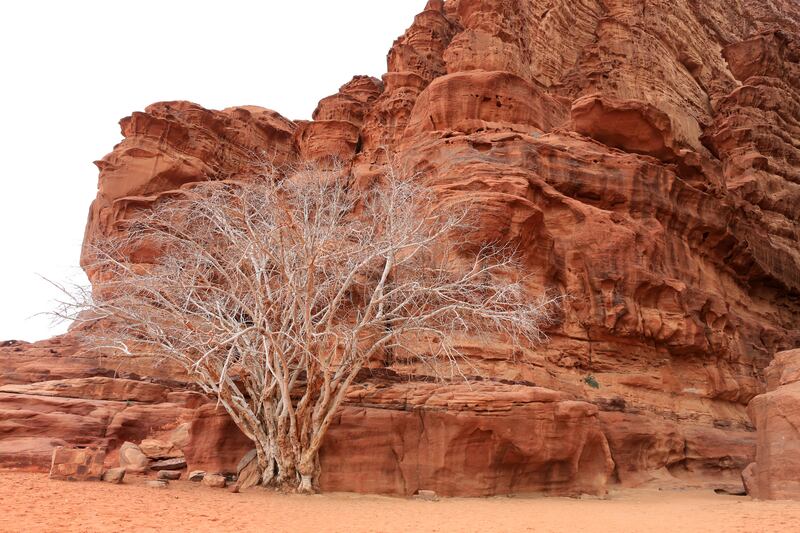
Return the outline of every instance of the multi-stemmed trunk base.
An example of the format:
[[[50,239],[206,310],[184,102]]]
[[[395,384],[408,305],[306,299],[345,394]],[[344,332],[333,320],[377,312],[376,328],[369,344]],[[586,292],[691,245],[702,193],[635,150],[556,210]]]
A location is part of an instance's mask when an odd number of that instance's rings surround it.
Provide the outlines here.
[[[306,494],[312,494],[316,492],[315,482],[319,473],[318,461],[315,459],[297,462],[292,454],[286,454],[280,457],[275,454],[266,452],[267,448],[261,443],[257,443],[257,457],[259,473],[260,485],[286,491],[296,492]]]

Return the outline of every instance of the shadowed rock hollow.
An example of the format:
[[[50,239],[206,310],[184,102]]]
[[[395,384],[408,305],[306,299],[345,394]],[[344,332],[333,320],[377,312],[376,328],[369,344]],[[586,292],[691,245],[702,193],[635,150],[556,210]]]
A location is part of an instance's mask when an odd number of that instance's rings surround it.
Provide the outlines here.
[[[533,348],[464,339],[465,347],[485,379],[471,387],[426,382],[426,370],[395,360],[354,387],[322,453],[322,489],[407,494],[426,488],[447,495],[483,495],[533,491],[553,493],[602,492],[611,482],[634,486],[651,480],[737,482],[742,469],[756,458],[756,436],[745,406],[766,387],[764,371],[778,351],[800,347],[800,5],[792,1],[590,0],[431,0],[388,53],[388,71],[381,80],[359,75],[320,102],[311,121],[291,121],[270,110],[249,106],[213,111],[188,102],[160,102],[121,121],[124,140],[99,162],[99,192],[91,208],[85,237],[114,232],[115,225],[164,194],[193,182],[247,175],[254,153],[280,164],[303,159],[346,161],[358,182],[367,185],[390,156],[438,190],[445,201],[476,200],[481,212],[481,239],[520,243],[533,294],[546,289],[569,294],[560,323],[549,331],[551,343]],[[100,445],[111,463],[123,441],[180,434],[190,469],[231,470],[250,445],[209,401],[188,387],[180,371],[146,361],[86,358],[71,335],[34,344],[14,343],[0,349],[0,466],[45,468],[55,445]],[[586,384],[591,374],[600,387]]]

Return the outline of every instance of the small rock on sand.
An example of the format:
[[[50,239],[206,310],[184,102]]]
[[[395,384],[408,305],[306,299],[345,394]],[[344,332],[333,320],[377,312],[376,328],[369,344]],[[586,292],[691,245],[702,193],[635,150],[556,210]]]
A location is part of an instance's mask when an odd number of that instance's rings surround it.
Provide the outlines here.
[[[194,482],[200,482],[205,477],[206,473],[205,471],[200,470],[197,470],[190,472],[188,476],[188,480]]]
[[[145,486],[152,488],[165,489],[168,487],[168,481],[162,480],[150,480],[145,482]]]
[[[101,479],[105,455],[105,451],[86,448],[74,448],[59,446],[53,450],[49,478],[57,480],[80,481],[97,481]]]
[[[125,468],[127,472],[134,473],[141,473],[146,471],[150,462],[149,458],[142,452],[136,444],[129,442],[124,442],[119,451],[119,466]]]
[[[126,471],[125,467],[118,467],[116,468],[112,468],[105,471],[102,476],[102,480],[111,483],[115,484],[119,484],[123,481]]]
[[[209,487],[218,488],[223,488],[226,486],[227,482],[225,477],[221,475],[217,474],[206,474],[202,480],[203,484]]]
[[[162,480],[176,480],[180,479],[181,475],[181,471],[164,470],[160,470],[157,475],[157,479]]]
[[[438,501],[438,496],[435,491],[429,490],[418,490],[416,494],[413,497],[418,500],[431,501]]]

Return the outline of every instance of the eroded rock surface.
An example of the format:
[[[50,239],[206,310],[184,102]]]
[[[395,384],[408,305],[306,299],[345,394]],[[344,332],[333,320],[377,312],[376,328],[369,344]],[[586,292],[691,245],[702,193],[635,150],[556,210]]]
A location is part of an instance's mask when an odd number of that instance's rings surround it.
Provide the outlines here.
[[[354,387],[322,453],[322,488],[412,494],[419,490],[472,495],[538,490],[552,493],[599,492],[609,483],[735,481],[755,458],[757,438],[745,408],[770,383],[788,379],[765,371],[776,352],[800,347],[800,7],[796,2],[544,0],[431,0],[390,50],[383,80],[358,75],[320,103],[311,121],[293,122],[263,108],[243,107],[214,112],[186,102],[158,103],[121,121],[124,140],[100,162],[99,193],[91,208],[85,241],[118,231],[118,222],[194,182],[244,177],[266,163],[279,166],[302,159],[341,160],[366,187],[389,159],[436,187],[444,204],[470,200],[480,209],[481,228],[474,241],[508,241],[520,245],[532,295],[547,290],[570,295],[546,345],[518,347],[464,338],[464,347],[482,380],[477,388],[425,383],[427,369],[395,360]],[[212,472],[231,471],[252,446],[208,400],[190,390],[178,371],[134,359],[120,364],[78,356],[72,335],[33,345],[18,343],[0,348],[0,465],[40,468],[54,445],[91,444],[107,448],[111,459],[124,440],[163,439],[178,431],[188,466]],[[756,477],[773,474],[760,445]],[[759,396],[751,405],[763,418],[771,413]],[[141,249],[140,261],[147,262],[158,251]]]
[[[748,407],[751,418],[757,429],[757,447],[756,462],[744,473],[745,483],[749,494],[759,499],[800,499],[800,350],[792,350],[777,354],[774,360],[766,370],[768,383],[768,391],[753,398]]]
[[[53,451],[49,477],[54,480],[71,481],[100,481],[103,474],[103,467],[105,456],[105,451],[86,448],[73,448],[58,446]]]

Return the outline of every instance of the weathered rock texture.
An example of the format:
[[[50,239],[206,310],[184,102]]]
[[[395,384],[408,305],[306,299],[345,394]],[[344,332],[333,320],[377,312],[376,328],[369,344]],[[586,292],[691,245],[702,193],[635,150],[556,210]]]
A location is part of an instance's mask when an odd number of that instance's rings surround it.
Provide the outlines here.
[[[105,451],[85,448],[71,448],[58,446],[53,451],[50,471],[49,475],[50,479],[66,481],[98,481],[102,479]]]
[[[800,499],[800,349],[778,353],[766,371],[767,383],[767,392],[752,399],[748,407],[749,414],[757,430],[757,447],[756,462],[748,468],[744,476],[748,494],[761,499]]]
[[[439,189],[443,202],[472,201],[481,210],[481,231],[476,241],[506,240],[521,245],[532,294],[550,290],[570,295],[546,346],[520,347],[463,340],[483,381],[474,388],[425,382],[426,369],[395,360],[354,387],[322,454],[322,488],[412,494],[420,489],[445,494],[489,494],[538,490],[554,493],[602,490],[610,480],[632,485],[654,480],[733,481],[754,458],[756,437],[744,407],[765,388],[765,369],[777,351],[800,347],[800,5],[793,1],[685,0],[431,0],[390,50],[383,80],[358,76],[321,101],[311,121],[293,122],[263,108],[241,107],[214,112],[186,102],[157,103],[121,122],[124,140],[100,162],[99,192],[91,210],[85,238],[116,232],[116,223],[189,182],[247,176],[265,160],[279,166],[299,159],[342,160],[360,185],[367,186],[388,159]],[[97,444],[109,448],[111,458],[124,440],[161,439],[183,424],[181,449],[191,470],[231,471],[250,447],[224,415],[183,384],[179,373],[136,361],[95,361],[76,356],[69,336],[44,343],[10,346],[0,350],[0,465],[40,466],[54,444]],[[584,381],[591,374],[600,386],[594,389]],[[153,256],[153,250],[140,250],[142,262]]]

